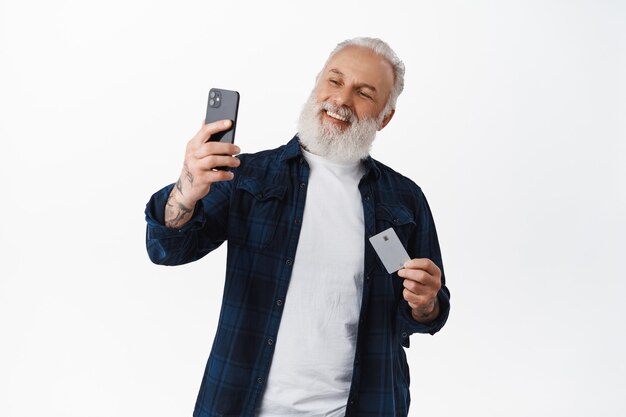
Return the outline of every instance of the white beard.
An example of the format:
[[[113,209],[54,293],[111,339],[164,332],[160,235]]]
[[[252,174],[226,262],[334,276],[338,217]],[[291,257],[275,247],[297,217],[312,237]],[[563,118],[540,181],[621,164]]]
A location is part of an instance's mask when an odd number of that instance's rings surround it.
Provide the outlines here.
[[[335,106],[327,102],[317,103],[313,92],[305,104],[298,121],[298,135],[300,142],[309,152],[339,163],[354,163],[366,158],[369,154],[373,140],[384,116],[381,112],[381,117],[358,120],[348,108]],[[330,110],[349,120],[350,125],[343,130],[332,122],[324,121],[321,114],[325,110]]]

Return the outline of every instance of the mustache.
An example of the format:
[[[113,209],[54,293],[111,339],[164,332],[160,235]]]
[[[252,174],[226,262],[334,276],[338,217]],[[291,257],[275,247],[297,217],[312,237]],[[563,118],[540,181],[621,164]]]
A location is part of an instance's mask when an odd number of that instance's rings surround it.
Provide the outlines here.
[[[355,122],[356,117],[352,111],[349,108],[341,106],[337,106],[329,102],[322,102],[317,104],[320,110],[330,111],[337,114],[342,117],[346,119],[350,123]]]

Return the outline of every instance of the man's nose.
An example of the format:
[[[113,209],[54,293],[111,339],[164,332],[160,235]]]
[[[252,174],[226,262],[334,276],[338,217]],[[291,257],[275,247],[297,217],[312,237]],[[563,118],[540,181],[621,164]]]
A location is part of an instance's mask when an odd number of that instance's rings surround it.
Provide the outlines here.
[[[335,95],[334,99],[335,103],[338,107],[346,106],[345,107],[351,108],[352,104],[352,95],[349,89],[345,88],[335,91]]]

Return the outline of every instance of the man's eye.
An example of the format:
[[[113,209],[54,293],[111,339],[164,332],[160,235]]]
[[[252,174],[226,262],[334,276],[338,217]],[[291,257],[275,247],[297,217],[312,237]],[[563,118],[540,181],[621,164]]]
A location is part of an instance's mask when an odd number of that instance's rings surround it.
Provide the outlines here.
[[[366,93],[362,91],[359,91],[359,95],[360,95],[365,98],[371,99],[372,97]]]
[[[330,79],[329,82],[333,85],[339,85],[339,82],[338,81],[334,79]]]

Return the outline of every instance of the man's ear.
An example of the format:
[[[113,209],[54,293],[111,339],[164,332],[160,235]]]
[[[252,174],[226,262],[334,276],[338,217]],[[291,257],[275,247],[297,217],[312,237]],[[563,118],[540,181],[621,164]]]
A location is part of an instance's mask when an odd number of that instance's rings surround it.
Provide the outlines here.
[[[378,131],[382,130],[389,122],[392,118],[395,112],[395,109],[392,109],[384,118],[379,128],[378,127]]]

